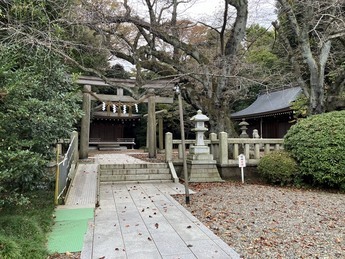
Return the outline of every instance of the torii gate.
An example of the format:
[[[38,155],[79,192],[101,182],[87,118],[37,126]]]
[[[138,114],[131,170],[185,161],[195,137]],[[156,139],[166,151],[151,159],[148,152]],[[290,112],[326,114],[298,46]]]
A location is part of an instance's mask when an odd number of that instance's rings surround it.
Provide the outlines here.
[[[147,95],[137,100],[130,96],[123,95],[123,88],[133,88],[135,84],[135,80],[131,79],[110,79],[109,82],[113,85],[117,87],[117,95],[96,94],[91,91],[91,86],[97,86],[102,87],[111,85],[99,78],[87,76],[80,76],[76,82],[81,85],[83,85],[83,106],[84,115],[81,121],[80,148],[79,157],[82,159],[88,158],[89,143],[90,125],[91,101],[96,100],[104,102],[117,102],[121,101],[121,103],[139,103],[143,102],[148,103],[148,111],[147,138],[149,158],[153,158],[156,157],[156,122],[155,103],[173,103],[173,98],[157,96],[154,94],[154,90],[166,87],[173,89],[173,85],[172,81],[164,80],[160,80],[150,81],[141,87],[144,88],[149,89]]]

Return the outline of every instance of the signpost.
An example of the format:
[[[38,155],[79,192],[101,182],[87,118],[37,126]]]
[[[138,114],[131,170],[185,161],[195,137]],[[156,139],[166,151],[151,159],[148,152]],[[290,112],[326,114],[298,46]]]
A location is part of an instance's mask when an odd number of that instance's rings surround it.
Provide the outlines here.
[[[238,157],[239,167],[241,168],[241,172],[242,184],[244,183],[244,167],[246,167],[246,160],[245,155],[241,154]]]

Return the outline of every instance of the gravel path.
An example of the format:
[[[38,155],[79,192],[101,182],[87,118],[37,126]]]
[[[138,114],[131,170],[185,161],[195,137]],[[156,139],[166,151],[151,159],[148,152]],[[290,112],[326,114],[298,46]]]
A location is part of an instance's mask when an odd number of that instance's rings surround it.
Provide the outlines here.
[[[198,193],[190,195],[191,204],[186,207],[184,196],[175,196],[175,198],[207,226],[245,258],[345,258],[345,195],[326,192],[273,187],[261,185],[232,183],[214,183],[190,184],[190,188]]]

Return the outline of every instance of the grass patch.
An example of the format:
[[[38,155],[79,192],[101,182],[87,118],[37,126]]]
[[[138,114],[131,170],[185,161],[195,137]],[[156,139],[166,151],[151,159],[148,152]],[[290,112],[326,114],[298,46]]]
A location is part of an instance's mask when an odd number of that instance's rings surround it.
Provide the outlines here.
[[[53,198],[54,196],[52,191],[38,191],[32,193],[26,194],[30,199],[30,204],[23,206],[11,206],[0,209],[0,258],[9,259],[26,258],[31,259],[48,258],[48,252],[46,245],[47,240],[46,237],[51,229],[53,221],[52,214],[53,216],[54,207]]]

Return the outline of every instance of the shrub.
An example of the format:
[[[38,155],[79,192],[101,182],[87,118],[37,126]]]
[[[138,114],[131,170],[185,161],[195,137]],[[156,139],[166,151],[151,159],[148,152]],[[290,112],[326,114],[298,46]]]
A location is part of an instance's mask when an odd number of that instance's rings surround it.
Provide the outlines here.
[[[46,169],[46,160],[44,160],[40,154],[26,150],[6,151],[0,150],[0,162],[4,162],[0,164],[0,182],[2,186],[10,186],[10,189],[17,189],[21,191],[26,191],[35,189],[44,179],[44,174],[47,170]]]
[[[334,112],[311,116],[300,121],[289,130],[285,137],[284,144],[285,149],[289,151],[296,160],[304,180],[305,181],[316,186],[339,188],[345,190],[345,111],[336,111]]]
[[[41,48],[30,48],[17,44],[0,44],[0,91],[7,94],[0,100],[0,207],[11,204],[22,204],[25,199],[25,192],[44,187],[50,181],[49,176],[46,172],[46,165],[54,158],[53,147],[57,139],[69,137],[71,131],[75,129],[75,125],[82,114],[79,103],[80,99],[77,93],[79,87],[73,83],[72,79],[65,76],[69,69],[63,65],[60,60],[49,51]]]
[[[274,184],[287,185],[292,184],[296,181],[296,177],[298,172],[297,165],[294,159],[290,156],[288,152],[282,151],[278,151],[266,155],[261,159],[258,165],[258,171],[261,176],[269,182]]]

